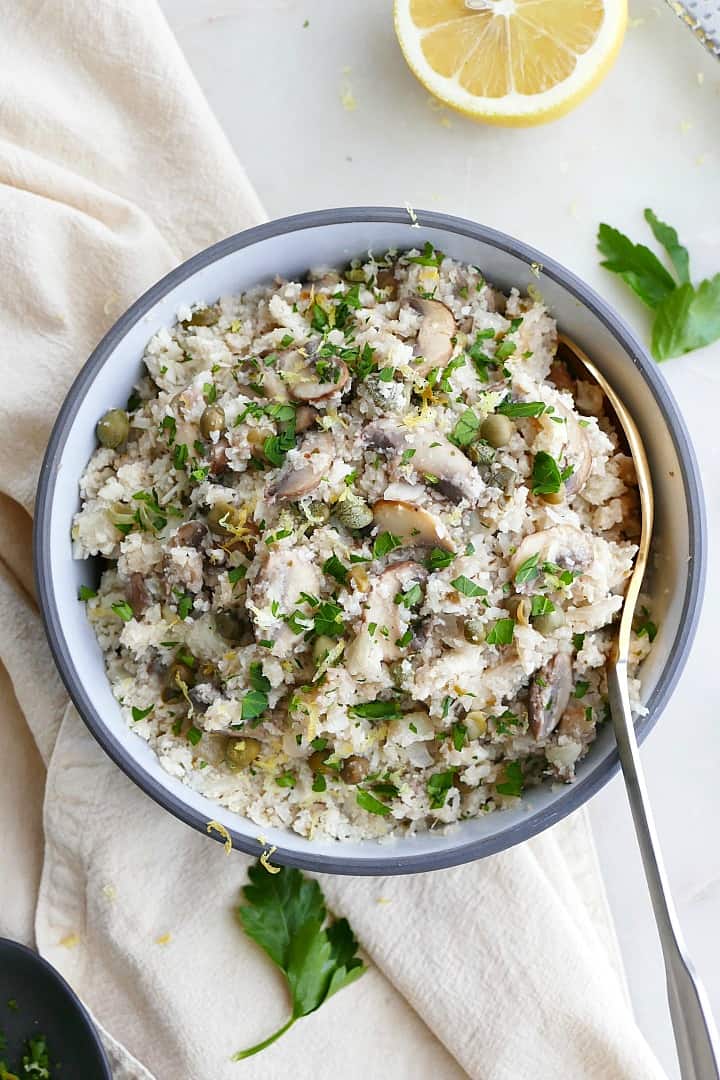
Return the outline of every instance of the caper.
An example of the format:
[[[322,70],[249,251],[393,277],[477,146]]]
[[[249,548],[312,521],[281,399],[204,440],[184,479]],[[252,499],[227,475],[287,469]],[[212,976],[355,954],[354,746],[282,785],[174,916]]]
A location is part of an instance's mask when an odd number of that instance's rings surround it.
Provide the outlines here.
[[[204,437],[209,439],[212,434],[219,432],[225,429],[226,421],[224,409],[218,405],[208,405],[203,412],[200,421],[200,429]]]
[[[332,754],[332,750],[328,748],[313,752],[308,759],[308,763],[313,773],[331,774],[334,770],[330,766],[326,764],[327,760]]]
[[[466,452],[472,461],[479,466],[483,467],[487,467],[493,462],[495,455],[494,448],[486,442],[476,442],[467,448]]]
[[[356,755],[352,755],[344,761],[340,774],[342,779],[346,783],[353,785],[358,784],[365,779],[369,771],[369,762],[367,758]]]
[[[544,493],[541,497],[544,502],[549,504],[556,505],[562,504],[564,502],[565,498],[564,488],[561,488],[558,492]]]
[[[479,645],[484,642],[486,630],[484,625],[481,620],[474,618],[469,618],[464,621],[463,633],[466,641],[472,644]]]
[[[544,636],[548,636],[565,623],[565,615],[561,609],[556,608],[555,610],[538,616],[533,620],[533,627]]]
[[[531,605],[529,598],[517,595],[512,595],[505,603],[505,607],[516,622],[526,626],[529,624]]]
[[[345,499],[337,505],[336,512],[339,521],[348,529],[354,531],[360,530],[371,524],[373,520],[373,512],[367,503],[359,497]]]
[[[242,640],[245,630],[245,625],[241,617],[236,611],[225,610],[216,613],[215,618],[215,627],[217,631],[222,637],[231,642],[238,642]]]
[[[470,738],[476,738],[481,737],[487,733],[487,719],[485,714],[480,711],[474,710],[467,713],[464,719],[468,734]]]
[[[252,763],[261,753],[262,745],[260,741],[253,738],[231,738],[228,742],[225,752],[225,761],[231,770],[238,771]]]
[[[102,446],[114,449],[121,445],[127,438],[129,431],[129,419],[127,413],[120,409],[112,409],[105,413],[96,426],[96,432],[98,440]]]
[[[331,514],[330,508],[324,503],[317,500],[313,500],[305,507],[303,507],[303,512],[306,518],[312,525],[317,526],[325,524],[329,521]]]
[[[208,512],[207,519],[208,526],[215,535],[226,536],[232,534],[232,528],[227,526],[236,526],[240,525],[238,512],[236,508],[230,504],[224,501],[220,501],[213,506]]]
[[[480,436],[493,447],[498,448],[505,446],[510,440],[515,430],[515,426],[510,418],[500,413],[496,413],[487,417],[480,427]]]
[[[183,322],[183,326],[211,326],[216,324],[219,319],[219,311],[214,307],[204,307],[194,311],[190,319]]]
[[[515,489],[517,478],[516,472],[512,469],[506,466],[502,466],[490,475],[493,485],[499,487],[507,497],[512,495]]]
[[[313,644],[313,658],[317,666],[321,663],[335,646],[335,641],[328,636],[320,635],[315,640]]]
[[[193,670],[185,664],[176,661],[171,664],[167,673],[166,683],[162,691],[161,696],[163,701],[170,701],[177,700],[184,697],[183,691],[180,685],[181,681],[187,689],[195,685],[195,674]]]

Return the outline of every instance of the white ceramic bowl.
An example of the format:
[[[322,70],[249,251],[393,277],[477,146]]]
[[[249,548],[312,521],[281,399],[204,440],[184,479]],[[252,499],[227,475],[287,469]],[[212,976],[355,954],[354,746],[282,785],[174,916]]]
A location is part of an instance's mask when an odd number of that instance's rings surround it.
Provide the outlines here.
[[[661,629],[642,672],[646,716],[637,724],[640,738],[647,734],[666,703],[689,651],[697,620],[705,567],[706,533],[697,467],[683,422],[658,369],[621,319],[588,287],[548,257],[503,234],[468,221],[436,213],[417,212],[420,226],[414,227],[405,209],[349,208],[306,214],[269,223],[224,240],[176,269],[141,297],[106,335],[78,375],[59,414],[43,464],[36,507],[35,553],[38,590],[49,640],[63,680],[92,734],[124,772],[163,807],[202,832],[213,818],[227,828],[237,849],[256,854],[262,850],[258,835],[277,848],[274,861],[327,872],[354,874],[410,873],[457,864],[505,849],[544,829],[583,803],[611,777],[618,765],[611,725],[603,725],[572,786],[545,784],[528,792],[519,808],[460,823],[445,836],[435,832],[381,843],[308,840],[284,830],[262,828],[202,797],[166,773],[147,744],[128,728],[112,695],[94,633],[77,598],[79,584],[96,584],[98,571],[92,562],[73,561],[70,540],[71,521],[79,503],[78,480],[95,447],[95,423],[106,408],[123,406],[140,372],[144,345],[159,328],[173,324],[178,306],[238,292],[278,274],[292,279],[319,265],[340,266],[369,250],[404,249],[429,242],[455,259],[479,265],[488,279],[502,288],[536,286],[563,329],[592,357],[631,408],[647,447],[655,486],[657,519],[652,576],[653,614]]]

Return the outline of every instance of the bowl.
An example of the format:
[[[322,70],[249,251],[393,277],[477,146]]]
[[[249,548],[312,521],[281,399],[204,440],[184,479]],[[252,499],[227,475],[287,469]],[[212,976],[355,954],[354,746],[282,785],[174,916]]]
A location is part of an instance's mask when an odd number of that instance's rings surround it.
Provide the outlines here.
[[[112,1075],[105,1051],[89,1014],[71,987],[47,961],[25,946],[5,938],[0,938],[0,999],[2,1010],[1,1027],[6,1041],[7,1051],[0,1054],[13,1067],[19,1060],[29,1037],[46,1037],[51,1066],[52,1075],[92,1078],[96,1080],[112,1080]]]
[[[54,426],[42,468],[37,499],[34,539],[38,594],[53,655],[69,693],[92,734],[121,769],[161,806],[203,833],[211,819],[224,825],[238,850],[259,855],[265,842],[276,847],[275,862],[323,872],[361,875],[411,873],[455,865],[501,851],[545,829],[587,801],[618,769],[612,725],[603,724],[572,785],[543,784],[527,793],[520,806],[460,823],[443,835],[433,832],[385,841],[343,842],[304,838],[284,830],[261,827],[192,791],[163,770],[150,747],[126,726],[106,678],[101,651],[77,596],[80,584],[95,585],[99,572],[92,562],[73,561],[70,538],[71,521],[79,505],[78,480],[95,448],[95,421],[108,407],[122,407],[141,370],[144,345],[158,329],[173,324],[178,306],[193,302],[210,302],[281,274],[290,279],[318,266],[340,266],[362,253],[423,246],[427,241],[458,260],[479,265],[488,280],[502,288],[535,286],[564,331],[591,356],[632,410],[647,449],[654,480],[657,514],[652,571],[653,618],[661,628],[642,670],[644,715],[637,722],[638,737],[644,739],[666,705],[690,650],[703,590],[706,555],[706,530],[698,470],[685,425],[657,367],[620,317],[590,288],[554,260],[503,233],[457,217],[392,208],[351,208],[313,212],[274,221],[230,237],[193,257],[153,286],[123,315],[96,348],[71,387]]]

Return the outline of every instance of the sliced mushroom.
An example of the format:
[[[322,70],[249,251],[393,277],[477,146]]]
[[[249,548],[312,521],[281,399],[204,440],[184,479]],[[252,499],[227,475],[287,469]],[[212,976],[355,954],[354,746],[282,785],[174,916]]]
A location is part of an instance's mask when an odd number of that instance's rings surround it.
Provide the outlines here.
[[[193,520],[186,522],[177,529],[170,542],[171,545],[187,546],[192,547],[199,548],[208,531],[207,527],[203,522]]]
[[[310,406],[306,405],[301,405],[296,409],[295,418],[295,429],[297,434],[303,433],[311,428],[315,423],[317,419],[317,411]]]
[[[290,394],[294,399],[305,403],[322,401],[343,390],[350,379],[349,370],[344,362],[335,357],[328,361],[333,371],[333,377],[327,381],[321,381],[316,371],[308,367],[302,378],[290,385]]]
[[[565,482],[565,493],[569,496],[579,494],[585,486],[592,467],[592,455],[587,435],[574,414],[562,410],[566,417],[568,441],[567,455],[570,463],[573,467],[573,472]]]
[[[576,388],[575,401],[577,409],[583,414],[597,417],[601,416],[604,410],[604,393],[601,387],[596,383],[582,380],[578,380]]]
[[[411,433],[393,421],[380,420],[366,426],[363,437],[367,445],[376,449],[395,452],[395,467],[399,465],[404,451],[411,449],[415,451],[409,462],[416,473],[436,490],[455,503],[465,499],[473,504],[477,502],[484,486],[479,474],[467,457],[437,430],[430,428],[419,428]]]
[[[453,347],[452,339],[457,329],[455,319],[449,308],[441,302],[433,299],[411,298],[409,302],[411,307],[423,316],[413,353],[424,361],[415,368],[423,377],[433,368],[444,367],[452,355]]]
[[[290,549],[275,549],[271,551],[250,590],[248,611],[253,621],[256,639],[273,639],[273,656],[283,659],[292,653],[296,644],[303,644],[303,632],[295,633],[283,617],[291,614],[302,604],[301,593],[316,594],[321,584],[321,574],[315,560],[315,555],[301,546]]]
[[[568,653],[558,652],[540,671],[535,674],[531,682],[528,703],[530,730],[536,739],[543,738],[550,734],[557,726],[568,704],[572,688],[572,663]]]
[[[228,464],[227,457],[227,450],[229,445],[226,439],[222,438],[217,442],[211,445],[210,454],[210,473],[214,476],[221,475],[226,469]]]
[[[401,605],[394,601],[397,595],[408,590],[414,583],[425,583],[428,573],[421,564],[413,561],[403,561],[391,565],[371,580],[367,603],[359,632],[345,653],[351,673],[364,674],[379,661],[390,662],[404,655],[403,648],[397,644],[402,635],[401,614]]]
[[[321,431],[306,435],[297,453],[286,460],[273,484],[268,489],[268,495],[284,499],[299,499],[313,491],[319,485],[331,466],[336,445],[329,433]]]
[[[140,619],[146,609],[152,602],[142,574],[137,571],[131,574],[127,591],[127,598],[136,619]]]
[[[594,560],[594,551],[592,540],[582,530],[570,525],[558,525],[531,534],[523,539],[508,563],[513,579],[521,566],[528,560],[537,555],[538,564],[549,562],[566,569],[582,572],[588,569]]]
[[[375,523],[381,532],[389,532],[403,540],[405,544],[412,546],[436,546],[448,551],[455,552],[455,546],[442,522],[430,512],[414,504],[402,501],[392,501],[382,499],[373,504],[373,512]]]

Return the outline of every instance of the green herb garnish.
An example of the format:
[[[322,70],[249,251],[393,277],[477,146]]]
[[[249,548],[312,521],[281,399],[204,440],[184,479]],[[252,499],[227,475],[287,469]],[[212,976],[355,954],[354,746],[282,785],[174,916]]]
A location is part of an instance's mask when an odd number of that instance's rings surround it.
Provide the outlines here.
[[[388,701],[376,700],[364,703],[349,707],[349,713],[353,716],[361,718],[374,719],[391,719],[398,718],[402,715],[398,704],[394,701]]]
[[[337,556],[332,555],[324,562],[322,567],[323,573],[327,574],[332,577],[341,584],[346,584],[349,572]]]
[[[551,494],[559,492],[563,482],[562,476],[558,465],[554,458],[548,453],[540,450],[535,456],[533,467],[531,486],[532,493],[536,495]]]
[[[356,799],[357,805],[368,812],[382,816],[386,816],[390,814],[390,808],[379,800],[368,791],[360,788],[357,788]]]
[[[339,919],[326,926],[327,914],[321,889],[316,881],[308,880],[296,869],[283,867],[272,875],[258,862],[248,873],[250,883],[242,889],[247,905],[239,908],[238,914],[245,933],[260,946],[285,975],[292,1002],[291,1017],[278,1031],[255,1046],[234,1055],[234,1060],[243,1060],[272,1044],[300,1018],[313,1012],[332,995],[358,978],[366,967],[356,954],[357,942],[347,921]]]
[[[486,635],[486,643],[493,645],[509,645],[512,641],[514,632],[515,622],[512,618],[503,618],[495,622]]]
[[[480,426],[480,420],[472,409],[466,409],[460,416],[456,423],[450,436],[450,440],[458,446],[463,447],[467,446],[477,439]]]
[[[496,789],[498,793],[503,795],[519,797],[522,793],[524,786],[524,779],[521,764],[516,761],[510,761],[504,767],[504,780],[496,785]]]
[[[464,575],[460,575],[455,579],[450,582],[451,586],[463,595],[470,597],[474,597],[487,595],[487,590],[477,585]]]
[[[402,545],[402,539],[389,532],[382,532],[375,539],[373,545],[373,553],[376,558],[381,558]]]
[[[134,613],[130,604],[125,601],[112,603],[111,608],[123,621],[128,622],[134,618]]]
[[[622,277],[645,304],[655,311],[650,349],[658,362],[700,348],[720,338],[720,273],[694,287],[690,280],[688,252],[680,243],[675,229],[659,220],[651,209],[645,209],[644,216],[656,239],[665,249],[677,276],[678,283],[653,252],[642,244],[635,244],[619,231],[603,223],[598,229],[598,250],[605,257],[601,265]]]
[[[456,768],[451,768],[445,771],[433,774],[428,778],[427,785],[427,790],[430,797],[430,809],[436,809],[442,808],[445,804],[449,789],[454,785]]]
[[[454,554],[443,549],[435,547],[431,551],[425,562],[426,567],[432,571],[443,569],[449,566],[455,558]]]
[[[133,706],[131,710],[133,722],[139,722],[150,714],[154,709],[154,705],[151,705],[144,709]]]
[[[78,600],[85,602],[97,596],[97,592],[85,585],[81,585],[79,588],[78,595]]]

